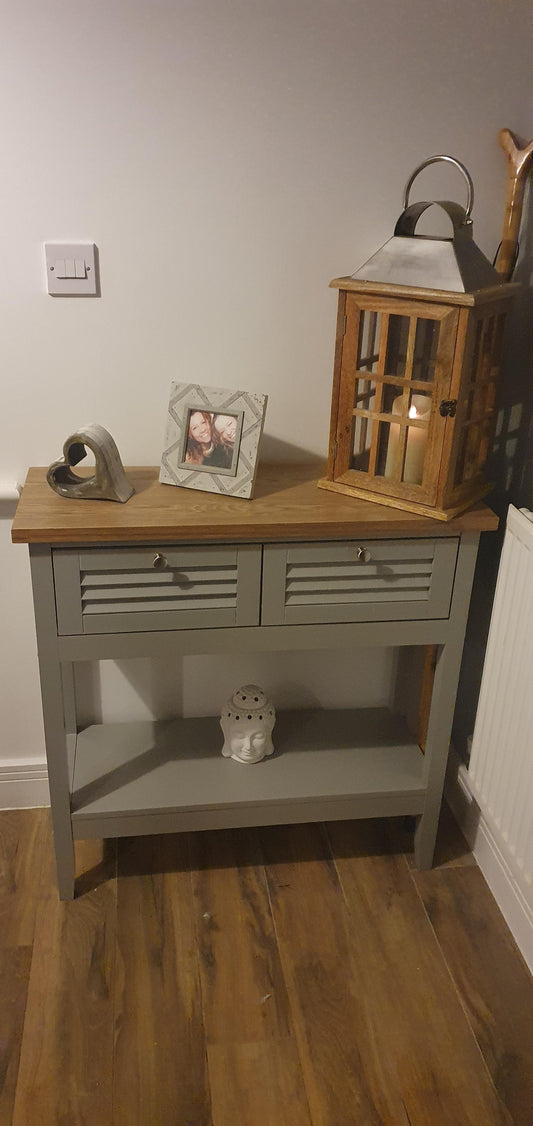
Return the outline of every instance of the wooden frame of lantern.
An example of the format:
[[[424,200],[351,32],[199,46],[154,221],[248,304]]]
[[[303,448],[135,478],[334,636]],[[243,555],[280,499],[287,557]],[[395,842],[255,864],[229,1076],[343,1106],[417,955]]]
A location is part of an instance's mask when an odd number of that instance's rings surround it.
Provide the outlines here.
[[[501,355],[505,320],[516,285],[500,284],[473,293],[432,290],[386,283],[368,282],[347,277],[332,280],[331,287],[340,289],[328,465],[321,487],[446,520],[467,508],[491,489],[483,477],[495,426],[495,390]]]

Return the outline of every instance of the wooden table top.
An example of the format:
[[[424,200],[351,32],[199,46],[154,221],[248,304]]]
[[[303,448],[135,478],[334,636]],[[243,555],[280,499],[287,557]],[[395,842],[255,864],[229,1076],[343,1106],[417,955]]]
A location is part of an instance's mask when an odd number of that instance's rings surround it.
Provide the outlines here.
[[[126,472],[136,492],[125,505],[112,501],[67,499],[56,494],[46,483],[46,468],[30,468],[11,530],[13,542],[54,544],[152,542],[284,540],[450,536],[465,531],[486,531],[498,528],[498,518],[484,503],[478,503],[461,515],[446,522],[318,488],[317,482],[324,472],[323,462],[316,462],[259,465],[253,500],[235,498],[158,483],[158,467],[127,467]]]

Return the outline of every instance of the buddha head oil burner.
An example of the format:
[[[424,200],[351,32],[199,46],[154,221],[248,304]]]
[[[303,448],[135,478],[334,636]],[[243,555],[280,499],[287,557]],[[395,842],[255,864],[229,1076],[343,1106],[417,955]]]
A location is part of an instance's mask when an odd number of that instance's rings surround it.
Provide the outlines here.
[[[469,507],[490,489],[483,474],[491,446],[495,416],[495,391],[507,312],[517,285],[507,284],[472,240],[473,183],[465,167],[451,156],[430,157],[414,171],[405,189],[404,208],[391,239],[351,276],[333,280],[330,285],[340,291],[327,477],[318,483],[324,488],[446,520]],[[456,166],[466,179],[468,195],[466,208],[448,200],[408,203],[413,180],[426,165],[445,160]],[[448,215],[454,234],[447,239],[414,234],[419,217],[435,203]]]
[[[273,753],[272,733],[275,722],[275,710],[262,689],[255,685],[246,685],[236,690],[222,710],[220,721],[224,737],[222,755],[243,763],[254,764]]]

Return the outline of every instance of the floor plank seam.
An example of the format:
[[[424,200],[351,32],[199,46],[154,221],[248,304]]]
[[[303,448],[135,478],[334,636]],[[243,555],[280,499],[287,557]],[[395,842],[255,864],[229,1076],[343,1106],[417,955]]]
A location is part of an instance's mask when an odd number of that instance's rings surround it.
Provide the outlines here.
[[[196,962],[198,985],[204,1042],[205,1078],[207,1089],[206,1093],[209,1107],[210,1126],[215,1126],[213,1106],[211,1075],[209,1056],[209,1046],[207,1033],[206,1008],[206,1001],[201,968],[201,945],[202,937],[200,933],[197,906],[198,902],[193,879],[193,860],[190,834],[186,834],[186,851],[190,889],[191,901],[194,906],[194,917],[193,921],[195,938]]]
[[[351,917],[350,907],[349,903],[336,860],[328,825],[327,823],[323,823],[324,836],[331,856],[332,863],[334,867],[344,903],[348,913],[349,917]]]
[[[474,1028],[468,1009],[455,980],[454,976],[428,912],[416,880],[416,871],[408,865],[410,876],[429,924],[453,990],[458,1000],[465,1017],[467,1024],[482,1062],[483,1068],[486,1073],[504,1114],[508,1115],[508,1126],[514,1126],[514,1119],[502,1099]],[[460,865],[456,865],[455,869],[462,870]]]
[[[112,1043],[111,1090],[110,1096],[111,1102],[111,1126],[115,1121],[116,1060],[118,1005],[117,990],[119,970],[118,962],[119,958],[118,936],[119,908],[119,844],[118,839],[114,837],[113,842],[114,855],[113,866],[115,884],[114,939],[113,947],[114,951],[112,970],[112,994],[113,998],[112,1011],[113,1030]]]
[[[259,854],[261,858],[266,887],[269,908],[273,926],[274,934],[278,951],[283,980],[288,999],[291,1023],[291,1036],[295,1044],[298,1056],[310,1126],[315,1126],[315,1120],[313,1116],[302,1052],[301,1043],[298,1027],[298,1022],[294,1021],[292,1009],[292,991],[286,968],[282,945],[279,938],[279,933],[276,921],[276,914],[273,907],[270,882],[268,872],[268,865],[265,858],[263,841],[260,829],[258,835]]]

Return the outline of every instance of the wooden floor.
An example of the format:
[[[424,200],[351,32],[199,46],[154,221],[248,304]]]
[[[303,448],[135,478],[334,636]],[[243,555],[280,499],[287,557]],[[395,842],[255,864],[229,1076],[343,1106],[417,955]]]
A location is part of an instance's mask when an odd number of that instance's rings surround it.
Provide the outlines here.
[[[234,831],[82,843],[78,850],[78,899],[60,904],[55,888],[48,810],[0,812],[0,1126],[364,1126],[530,1126],[533,1121],[533,984],[499,912],[449,815],[441,821],[436,868],[426,874],[414,871],[409,851],[411,838],[402,822],[361,822]]]

